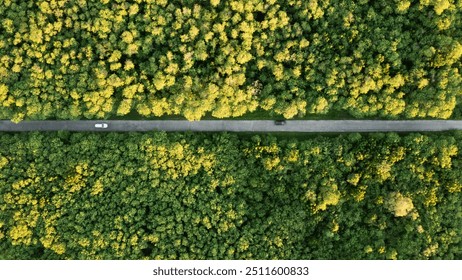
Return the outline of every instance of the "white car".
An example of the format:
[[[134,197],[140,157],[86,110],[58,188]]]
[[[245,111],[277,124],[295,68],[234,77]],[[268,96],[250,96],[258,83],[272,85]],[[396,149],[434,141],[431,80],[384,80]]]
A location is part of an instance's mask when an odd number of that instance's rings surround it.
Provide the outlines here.
[[[95,128],[107,128],[108,126],[108,124],[106,123],[96,123],[95,126]]]

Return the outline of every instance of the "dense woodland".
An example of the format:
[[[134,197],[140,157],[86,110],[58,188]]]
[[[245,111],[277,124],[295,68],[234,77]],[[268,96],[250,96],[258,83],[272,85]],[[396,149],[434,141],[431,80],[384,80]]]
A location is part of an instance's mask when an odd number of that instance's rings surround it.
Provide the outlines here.
[[[130,134],[114,133],[102,134],[60,132],[0,134],[0,258],[43,259],[462,259],[462,133],[401,136],[395,133],[363,135],[320,136],[296,140],[265,135],[250,136],[222,133],[217,134],[161,133]]]
[[[461,95],[462,17],[462,0],[233,0],[0,0],[0,118],[13,120],[54,118],[63,119],[104,118],[136,112],[143,116],[181,115],[191,120],[199,119],[207,113],[216,118],[241,116],[247,112],[262,110],[288,118],[310,113],[326,113],[332,111],[344,111],[356,117],[411,118],[420,117],[449,118]]]

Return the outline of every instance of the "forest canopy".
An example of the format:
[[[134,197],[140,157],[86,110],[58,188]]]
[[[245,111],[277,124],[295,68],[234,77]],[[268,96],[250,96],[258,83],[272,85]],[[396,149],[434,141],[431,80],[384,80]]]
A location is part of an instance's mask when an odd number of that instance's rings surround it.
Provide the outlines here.
[[[302,139],[280,139],[267,135],[246,136],[226,133],[205,134],[151,132],[147,133],[32,133],[0,134],[0,224],[0,258],[17,259],[462,259],[462,155],[462,133],[412,134],[401,136],[393,133],[361,135],[320,136]]]
[[[291,118],[309,113],[322,114],[332,111],[344,111],[356,117],[411,118],[450,118],[461,94],[462,23],[461,18],[462,2],[458,0],[279,0],[194,0],[0,0],[0,118],[18,121],[25,119],[62,119],[107,118],[136,112],[144,117],[180,115],[190,120],[197,120],[207,114],[217,118],[234,117],[258,110]]]

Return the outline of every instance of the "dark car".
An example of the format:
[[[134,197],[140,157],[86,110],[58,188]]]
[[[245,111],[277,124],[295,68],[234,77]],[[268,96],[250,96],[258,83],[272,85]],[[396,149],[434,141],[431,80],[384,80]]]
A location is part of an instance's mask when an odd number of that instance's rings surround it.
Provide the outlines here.
[[[273,123],[275,123],[275,125],[285,125],[286,123],[286,121],[284,120],[277,120]]]

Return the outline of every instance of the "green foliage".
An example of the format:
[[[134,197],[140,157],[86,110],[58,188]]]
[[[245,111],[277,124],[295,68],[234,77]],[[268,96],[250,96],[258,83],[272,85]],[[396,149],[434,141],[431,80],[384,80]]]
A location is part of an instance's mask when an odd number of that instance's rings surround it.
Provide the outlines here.
[[[55,133],[0,134],[0,258],[17,259],[393,259],[461,259],[462,218],[460,208],[462,197],[462,180],[461,133],[399,136],[395,134],[347,135],[299,140],[282,140],[264,135],[247,138],[231,134],[157,133],[101,134],[59,132]]]
[[[462,54],[461,3],[450,0],[393,1],[309,0],[173,1],[63,0],[4,0],[0,6],[0,118],[12,120],[57,118],[61,119],[104,118],[116,115],[123,116],[135,111],[144,116],[181,115],[191,120],[200,119],[206,114],[219,118],[240,116],[260,108],[288,119],[308,113],[325,114],[331,110],[347,112],[355,117],[415,118],[419,117],[450,118],[461,92],[460,62]]]

